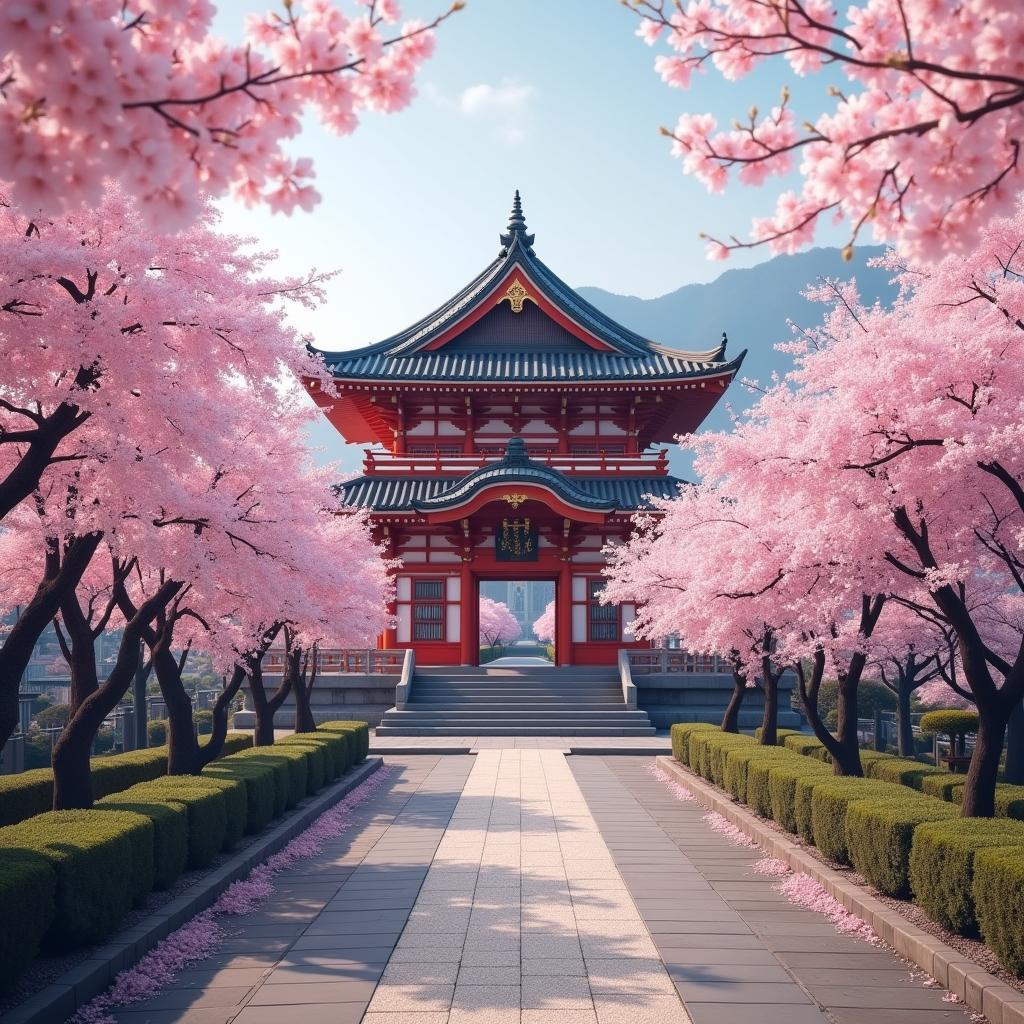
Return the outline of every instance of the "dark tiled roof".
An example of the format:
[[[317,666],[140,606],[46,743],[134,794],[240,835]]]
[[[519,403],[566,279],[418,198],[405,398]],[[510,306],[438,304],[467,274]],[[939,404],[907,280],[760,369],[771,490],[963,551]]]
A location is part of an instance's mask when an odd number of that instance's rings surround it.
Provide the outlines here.
[[[527,234],[520,204],[515,204],[508,231],[501,236],[503,247],[498,257],[478,276],[443,305],[407,329],[377,344],[349,351],[320,351],[333,375],[339,379],[514,381],[652,380],[705,376],[737,371],[744,355],[725,362],[725,340],[705,351],[685,352],[666,348],[628,330],[594,307],[550,270],[533,252],[533,236]],[[609,347],[610,351],[538,351],[536,345],[525,351],[510,351],[506,344],[495,345],[495,351],[485,352],[480,339],[475,344],[476,351],[422,351],[460,318],[474,309],[516,265],[522,270],[553,306]]]
[[[378,511],[415,511],[415,505],[437,497],[458,483],[449,477],[418,478],[373,476],[358,478],[341,485],[340,490],[345,505],[354,508],[362,508]],[[646,494],[661,498],[675,497],[682,481],[676,477],[620,478],[599,478],[571,477],[573,486],[599,502],[613,503],[616,510],[626,511],[647,507]]]

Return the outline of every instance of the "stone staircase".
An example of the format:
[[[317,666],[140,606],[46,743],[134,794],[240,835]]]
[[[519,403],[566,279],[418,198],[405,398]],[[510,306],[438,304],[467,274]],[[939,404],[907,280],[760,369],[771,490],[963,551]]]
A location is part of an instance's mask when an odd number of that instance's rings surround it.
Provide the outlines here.
[[[652,736],[656,733],[645,711],[625,709],[618,669],[532,667],[420,668],[415,671],[410,697],[404,710],[388,709],[376,731],[376,736]]]

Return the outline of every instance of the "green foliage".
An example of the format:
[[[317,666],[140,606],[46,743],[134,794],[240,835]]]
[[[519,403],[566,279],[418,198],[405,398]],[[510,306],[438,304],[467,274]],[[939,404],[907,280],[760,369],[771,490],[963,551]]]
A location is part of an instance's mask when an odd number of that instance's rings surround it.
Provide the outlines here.
[[[927,776],[949,774],[942,769],[916,760],[900,758],[875,759],[864,765],[866,774],[871,778],[894,783],[920,791],[923,789],[923,781]]]
[[[725,758],[729,750],[759,745],[751,736],[718,732],[701,735],[702,748],[705,752],[702,762],[702,775],[719,787],[724,787],[725,777]]]
[[[976,819],[954,818],[921,823],[914,831],[909,864],[910,886],[916,903],[933,920],[949,930],[973,937],[979,934],[972,890],[975,858],[979,850],[994,847],[1018,846],[1024,850],[1024,825],[1004,819]]]
[[[301,748],[279,743],[275,743],[270,749],[275,757],[284,759],[288,768],[289,789],[287,807],[294,807],[309,793],[309,763],[310,759],[306,751]]]
[[[333,721],[318,725],[318,731],[331,732],[342,732],[353,735],[354,743],[354,757],[353,764],[357,764],[363,761],[369,753],[369,728],[367,722],[357,721]]]
[[[812,735],[796,734],[786,737],[783,745],[788,749],[803,756],[812,757],[829,764],[831,758],[821,741]]]
[[[167,729],[168,725],[167,720],[155,719],[148,721],[147,728],[148,742],[150,747],[166,744],[167,740]]]
[[[272,772],[274,789],[273,804],[273,817],[281,816],[287,808],[291,786],[288,760],[275,756],[273,747],[258,747],[244,750],[222,760],[220,764],[233,764],[236,760],[269,768]]]
[[[33,770],[49,768],[51,761],[52,742],[49,735],[36,731],[30,731],[26,737],[24,749],[25,769]]]
[[[213,714],[212,710],[202,709],[193,713],[193,720],[198,735],[209,735],[213,729]]]
[[[930,711],[921,716],[920,727],[922,732],[950,736],[961,736],[978,731],[979,719],[977,713],[964,710],[949,709]]]
[[[979,849],[975,854],[972,892],[977,920],[986,942],[1006,968],[1018,975],[1024,975],[1024,916],[1020,911],[1020,894],[1024,888],[1024,848],[1014,846]]]
[[[227,808],[224,792],[187,776],[175,776],[138,784],[122,794],[125,799],[144,803],[152,801],[163,802],[184,807],[188,820],[188,867],[194,869],[208,866],[224,846],[226,831]]]
[[[161,777],[166,774],[168,763],[168,752],[166,747],[158,747],[99,758],[92,758],[90,764],[93,780],[93,798],[100,798],[123,790],[138,783]]]
[[[225,757],[243,750],[251,749],[253,746],[253,737],[251,732],[228,732],[225,737],[221,753],[221,757]]]
[[[53,704],[38,712],[35,716],[35,721],[40,729],[59,728],[66,726],[70,716],[70,704]]]
[[[305,737],[313,737],[315,734],[297,734],[277,740],[273,746],[277,747],[300,750],[307,755],[307,787],[310,794],[314,793],[322,787],[326,780],[328,767],[327,762],[327,752],[323,743]]]
[[[0,826],[13,824],[51,809],[53,801],[53,774],[50,768],[41,768],[14,775],[0,775]]]
[[[311,733],[301,733],[286,737],[280,742],[322,751],[324,756],[324,781],[332,781],[341,775],[346,770],[348,742],[346,733],[322,733],[318,731]]]
[[[689,742],[690,736],[695,732],[711,730],[718,728],[710,723],[697,722],[675,723],[671,728],[672,756],[681,763],[690,765]]]
[[[1005,817],[1024,821],[1024,786],[1007,784],[997,784],[995,798],[995,812],[998,817]]]
[[[876,798],[880,800],[897,799],[903,794],[898,786],[857,777],[833,777],[827,780],[822,778],[815,780],[810,792],[810,831],[814,843],[825,856],[838,863],[846,864],[850,863],[846,821],[848,806],[855,801]],[[798,790],[805,780],[796,783]]]
[[[89,810],[49,812],[0,830],[0,862],[7,863],[7,850],[28,850],[45,858],[55,875],[54,914],[44,941],[49,948],[61,950],[101,940],[115,928],[137,898],[153,885],[153,825],[147,817],[129,812],[101,812]]]
[[[922,823],[946,820],[957,817],[956,809],[940,800],[904,790],[902,796],[872,797],[852,802],[846,812],[846,837],[851,860],[855,868],[884,895],[903,898],[910,896],[910,859],[914,833]]]
[[[778,728],[776,731],[777,746],[784,746],[786,738],[790,736],[798,736],[802,734],[797,730]],[[757,727],[754,731],[754,737],[759,743],[763,732],[763,727]]]
[[[786,756],[788,752],[779,747],[763,747],[759,744],[755,743],[726,750],[724,774],[725,788],[737,799],[747,803],[748,778],[751,763],[767,760],[776,761],[780,754]]]
[[[799,779],[811,776],[822,778],[834,778],[830,766],[812,758],[794,756],[774,763],[769,766],[767,783],[769,801],[772,819],[783,828],[794,833],[798,831],[795,814],[796,785]]]
[[[964,776],[944,771],[939,771],[923,776],[921,780],[921,789],[923,793],[950,802],[959,803],[959,797],[956,793],[957,790],[962,791],[964,784]]]
[[[245,786],[247,812],[245,830],[247,834],[257,834],[275,817],[275,788],[274,769],[270,764],[237,758],[227,758],[208,765],[203,771],[203,778],[225,779],[240,782]],[[285,776],[285,786],[287,786],[287,767],[283,766]]]
[[[749,762],[747,775],[746,802],[751,809],[763,817],[772,817],[772,810],[770,787],[770,773],[775,766],[788,763],[795,759],[795,755],[781,747],[762,747],[760,755]]]
[[[154,830],[153,845],[154,878],[153,887],[157,889],[168,889],[184,870],[188,856],[188,819],[185,807],[180,804],[151,800],[131,800],[126,794],[118,793],[103,798],[95,803],[94,810],[127,811],[145,816],[151,820]]]
[[[3,909],[0,919],[0,993],[9,990],[20,975],[36,956],[43,938],[52,923],[55,911],[56,875],[45,856],[29,849],[6,848],[0,857],[0,905]]]
[[[205,787],[221,793],[225,802],[225,828],[222,848],[226,850],[232,848],[246,831],[248,814],[246,785],[242,779],[230,779],[204,775],[167,777],[164,781],[171,783],[180,778],[185,785]]]

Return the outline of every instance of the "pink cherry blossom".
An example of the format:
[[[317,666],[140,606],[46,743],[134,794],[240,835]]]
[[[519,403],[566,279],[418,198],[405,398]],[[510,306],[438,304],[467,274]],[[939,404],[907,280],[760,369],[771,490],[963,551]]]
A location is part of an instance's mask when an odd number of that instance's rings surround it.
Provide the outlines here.
[[[63,212],[100,203],[105,181],[114,180],[138,198],[145,218],[153,226],[182,227],[201,215],[203,198],[233,194],[286,213],[318,203],[311,166],[301,170],[284,154],[287,141],[299,133],[304,112],[314,113],[334,131],[353,131],[361,109],[391,112],[404,108],[415,94],[412,79],[433,49],[433,30],[463,5],[460,0],[428,23],[416,20],[392,29],[402,15],[398,0],[382,0],[366,9],[345,10],[339,1],[305,0],[265,14],[245,16],[245,42],[233,46],[213,34],[214,5],[203,0],[155,4],[141,0],[116,5],[106,0],[38,1],[0,5],[0,135],[0,180],[12,183],[14,200],[29,211]]]
[[[479,635],[481,643],[491,646],[504,646],[515,642],[521,636],[521,626],[506,604],[481,596],[479,603]]]
[[[849,225],[851,245],[863,236],[894,243],[917,262],[971,249],[987,222],[1012,212],[1024,173],[1020,150],[1024,117],[1024,6],[992,0],[850,0],[843,4],[738,0],[694,0],[680,5],[658,0],[628,0],[641,19],[636,34],[649,45],[661,42],[654,69],[670,87],[688,88],[692,72],[712,67],[727,80],[735,80],[766,64],[786,63],[797,76],[813,76],[827,67],[842,69],[847,81],[829,87],[830,105],[783,135],[753,110],[730,131],[719,131],[712,120],[695,130],[694,114],[685,114],[671,136],[684,167],[714,193],[726,188],[736,174],[742,184],[757,186],[790,172],[792,157],[800,156],[801,190],[778,198],[774,213],[754,219],[751,241],[710,239],[709,254],[715,259],[734,249],[763,244],[778,252],[791,252],[811,242],[822,217],[834,217]],[[782,108],[789,110],[789,89],[783,89]]]
[[[554,643],[556,628],[556,610],[555,601],[549,602],[541,616],[534,622],[532,628],[535,635],[542,643]]]

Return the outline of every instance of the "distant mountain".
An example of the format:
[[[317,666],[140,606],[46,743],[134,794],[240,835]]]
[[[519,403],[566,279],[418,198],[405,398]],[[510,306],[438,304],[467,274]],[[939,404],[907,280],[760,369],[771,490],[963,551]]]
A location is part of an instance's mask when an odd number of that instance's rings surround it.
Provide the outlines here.
[[[853,261],[845,264],[837,248],[817,248],[794,255],[780,255],[754,267],[727,270],[710,283],[685,285],[674,291],[651,300],[616,294],[594,287],[579,287],[578,292],[609,316],[647,338],[674,347],[697,351],[715,348],[723,331],[729,336],[728,356],[748,350],[740,375],[768,383],[773,372],[785,373],[791,366],[790,357],[774,350],[774,345],[793,337],[787,321],[803,326],[819,325],[827,307],[804,298],[802,292],[823,278],[856,279],[864,302],[889,304],[897,294],[888,271],[867,267],[867,261],[885,252],[881,247],[858,248]],[[736,409],[746,408],[752,400],[750,393],[735,383],[704,425],[704,429],[723,429],[730,425],[726,403]],[[689,467],[678,457],[674,459],[673,471],[689,477]]]

